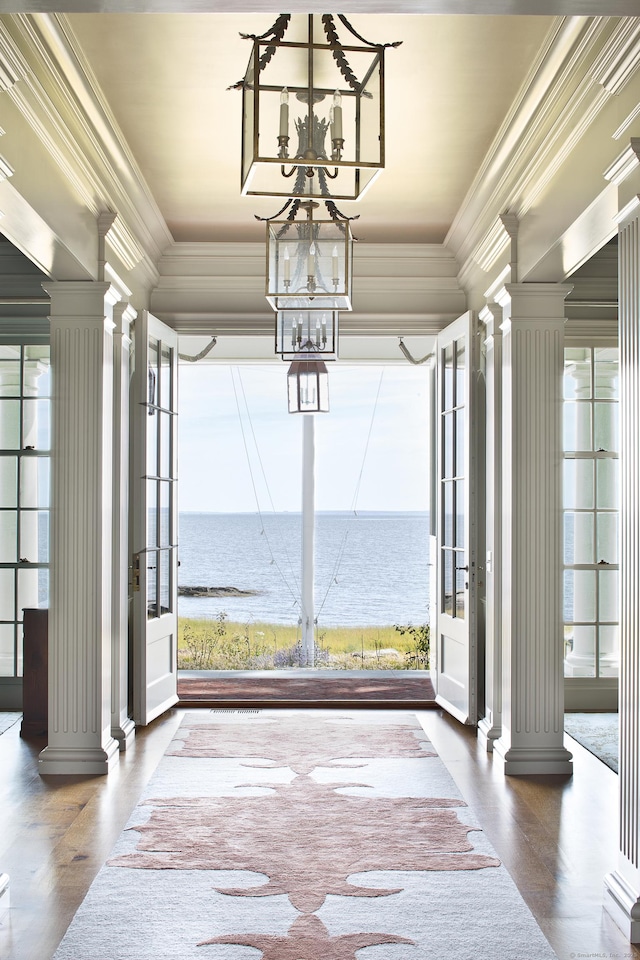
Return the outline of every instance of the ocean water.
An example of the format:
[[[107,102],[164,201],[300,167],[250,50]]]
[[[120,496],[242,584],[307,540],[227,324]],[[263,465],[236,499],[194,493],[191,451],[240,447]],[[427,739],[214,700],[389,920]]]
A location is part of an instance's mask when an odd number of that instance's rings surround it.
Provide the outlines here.
[[[428,514],[424,513],[318,513],[316,517],[315,548],[315,610],[319,626],[360,626],[426,623],[429,615]],[[299,614],[301,540],[301,517],[299,513],[248,514],[181,513],[179,519],[179,586],[231,587],[256,591],[254,596],[201,598],[179,597],[178,612],[181,617],[212,618],[225,611],[230,620],[295,624]]]

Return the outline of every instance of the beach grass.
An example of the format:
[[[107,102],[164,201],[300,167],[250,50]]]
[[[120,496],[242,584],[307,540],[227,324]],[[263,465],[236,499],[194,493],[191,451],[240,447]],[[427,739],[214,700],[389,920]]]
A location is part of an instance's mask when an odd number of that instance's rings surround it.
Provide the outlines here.
[[[270,669],[301,666],[300,629],[297,625],[285,625],[257,622],[243,623],[229,621],[223,613],[216,618],[206,619],[178,618],[178,664],[181,669]],[[404,628],[404,634],[393,625],[352,627],[319,627],[316,633],[316,665],[332,669],[428,669],[428,659],[425,655],[424,643],[416,642],[416,632],[426,628]]]

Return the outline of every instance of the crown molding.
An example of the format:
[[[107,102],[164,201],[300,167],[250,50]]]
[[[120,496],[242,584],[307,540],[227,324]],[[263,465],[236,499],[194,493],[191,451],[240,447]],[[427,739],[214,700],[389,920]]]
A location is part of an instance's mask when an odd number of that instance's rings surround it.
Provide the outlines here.
[[[496,265],[507,249],[507,242],[500,243],[496,217],[500,210],[512,210],[520,221],[533,206],[610,100],[616,83],[624,84],[634,71],[636,41],[640,42],[640,18],[632,17],[623,27],[608,17],[557,19],[512,108],[494,141],[444,241],[455,254],[460,265],[460,275],[462,283],[476,282],[477,261]]]
[[[0,91],[8,91],[17,83],[27,77],[29,73],[29,69],[26,61],[19,52],[13,48],[10,37],[2,23],[0,23]]]
[[[604,178],[618,186],[628,177],[633,170],[640,162],[640,138],[631,138],[629,144],[625,149],[607,169],[604,173]]]

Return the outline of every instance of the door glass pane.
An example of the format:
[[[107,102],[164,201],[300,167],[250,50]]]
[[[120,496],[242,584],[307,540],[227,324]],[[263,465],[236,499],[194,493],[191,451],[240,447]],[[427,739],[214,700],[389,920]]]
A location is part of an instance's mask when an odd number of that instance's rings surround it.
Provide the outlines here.
[[[465,544],[465,485],[463,480],[455,481],[455,546],[459,548],[464,548]]]
[[[153,550],[142,554],[140,559],[141,563],[146,563],[147,581],[147,615],[148,619],[153,619],[157,617],[157,581],[158,551]]]
[[[449,410],[454,406],[454,385],[453,354],[453,345],[449,344],[445,348],[443,352],[444,394],[444,409]]]
[[[161,429],[161,436],[160,440],[161,446],[161,455],[160,476],[168,479],[171,475],[171,422],[172,418],[170,414],[162,412],[159,413]]]
[[[19,449],[21,445],[20,438],[20,400],[9,400],[0,398],[0,449],[13,450]]]
[[[444,477],[449,478],[454,477],[454,413],[444,414],[442,419],[443,429],[444,474]]]
[[[456,420],[456,449],[455,476],[464,477],[466,471],[465,468],[465,409],[458,409],[455,414]]]
[[[466,584],[468,581],[468,572],[463,569],[465,562],[465,554],[459,551],[456,555],[456,589],[455,616],[460,619],[465,619],[466,613],[465,605],[466,595]]]
[[[147,476],[155,477],[159,475],[158,452],[158,432],[159,428],[158,411],[149,408],[149,418],[147,424]]]
[[[171,487],[168,481],[159,483],[160,493],[160,547],[166,547],[171,544],[170,533],[171,528],[170,499]]]
[[[580,460],[566,459],[564,463],[564,504],[566,508],[583,509],[592,509],[594,505],[594,462],[590,460]]]
[[[169,410],[173,409],[172,402],[172,373],[171,368],[172,350],[163,343],[161,351],[161,366],[160,389],[160,405],[164,408]]]
[[[444,482],[444,514],[443,537],[443,546],[453,546],[454,524],[454,486],[453,482]]]
[[[15,512],[4,511],[0,511],[0,562],[5,563],[12,563],[17,561],[17,520]]]
[[[158,374],[159,346],[158,341],[154,338],[150,336],[149,341],[148,391],[147,402],[151,405],[157,406],[159,402],[158,385]]]
[[[456,406],[463,406],[466,402],[465,378],[466,376],[465,365],[466,361],[465,344],[465,340],[458,340],[456,343],[456,389],[455,402]]]
[[[453,595],[454,591],[454,556],[453,551],[449,550],[442,550],[443,576],[443,597],[442,608],[445,614],[452,616],[454,615]]]
[[[616,513],[599,513],[597,520],[597,551],[596,562],[618,563],[618,517]]]
[[[160,567],[159,571],[160,579],[160,613],[164,614],[171,612],[170,591],[170,561],[171,551],[165,550],[159,552],[159,559]]]
[[[158,481],[154,480],[146,480],[147,490],[147,548],[153,548],[158,546]]]

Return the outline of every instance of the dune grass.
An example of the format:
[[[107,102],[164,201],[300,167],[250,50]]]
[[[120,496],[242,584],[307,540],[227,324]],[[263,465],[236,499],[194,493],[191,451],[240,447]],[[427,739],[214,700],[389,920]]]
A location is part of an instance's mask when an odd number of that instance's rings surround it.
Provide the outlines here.
[[[265,623],[246,623],[230,622],[223,612],[213,619],[198,619],[178,618],[178,664],[180,669],[213,670],[246,669],[270,669],[303,666],[299,627]],[[428,627],[369,626],[365,627],[320,627],[316,634],[316,666],[334,669],[428,669]]]

